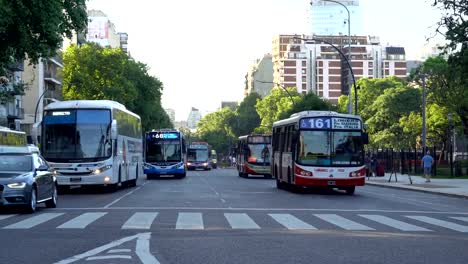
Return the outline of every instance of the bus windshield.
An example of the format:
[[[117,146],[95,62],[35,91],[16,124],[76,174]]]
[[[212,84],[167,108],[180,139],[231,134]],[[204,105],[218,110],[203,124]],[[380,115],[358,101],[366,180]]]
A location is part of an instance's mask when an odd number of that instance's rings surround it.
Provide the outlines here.
[[[146,162],[177,162],[181,161],[181,145],[179,141],[173,140],[169,141],[156,140],[147,141],[146,150]]]
[[[188,149],[187,156],[187,161],[195,161],[204,162],[208,160],[208,150],[206,149]]]
[[[361,136],[361,132],[357,131],[348,132],[346,131],[301,131],[300,135],[299,148],[298,162],[303,165],[324,166],[355,166],[363,164],[363,147],[364,147]]]
[[[93,162],[106,159],[110,157],[112,153],[112,147],[110,137],[111,117],[110,110],[81,109],[79,110],[63,110],[47,111],[44,116],[43,125],[43,157],[49,161],[56,162],[91,161]]]
[[[250,152],[249,153],[248,161],[249,163],[262,164],[269,165],[270,161],[271,145],[269,144],[248,144]]]

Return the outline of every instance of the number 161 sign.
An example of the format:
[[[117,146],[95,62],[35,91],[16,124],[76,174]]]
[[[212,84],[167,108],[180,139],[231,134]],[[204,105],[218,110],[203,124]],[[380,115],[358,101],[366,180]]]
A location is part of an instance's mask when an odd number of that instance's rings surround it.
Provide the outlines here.
[[[300,120],[300,129],[328,129],[349,130],[349,129],[356,130],[361,130],[361,122],[359,119],[347,118],[322,117],[316,117],[314,118],[305,118]]]

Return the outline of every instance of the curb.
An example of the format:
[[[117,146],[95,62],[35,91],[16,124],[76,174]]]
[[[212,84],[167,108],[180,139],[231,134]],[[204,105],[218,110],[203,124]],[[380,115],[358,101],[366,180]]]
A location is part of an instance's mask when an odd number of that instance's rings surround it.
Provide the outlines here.
[[[404,190],[421,192],[426,193],[441,195],[468,199],[468,195],[462,194],[449,193],[436,191],[434,190],[416,189],[403,187],[399,186],[391,185],[387,185],[384,183],[375,183],[366,181],[366,183],[364,184],[368,185],[386,188],[400,189]]]

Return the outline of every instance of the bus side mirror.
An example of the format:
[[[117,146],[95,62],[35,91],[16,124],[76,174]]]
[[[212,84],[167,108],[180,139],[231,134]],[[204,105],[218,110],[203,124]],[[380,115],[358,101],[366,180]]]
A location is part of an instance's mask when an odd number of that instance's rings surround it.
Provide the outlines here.
[[[369,144],[369,138],[368,133],[362,133],[362,140],[363,144]]]
[[[118,131],[117,126],[117,122],[114,118],[114,120],[112,120],[111,127],[111,138],[112,140],[116,140],[117,139]]]

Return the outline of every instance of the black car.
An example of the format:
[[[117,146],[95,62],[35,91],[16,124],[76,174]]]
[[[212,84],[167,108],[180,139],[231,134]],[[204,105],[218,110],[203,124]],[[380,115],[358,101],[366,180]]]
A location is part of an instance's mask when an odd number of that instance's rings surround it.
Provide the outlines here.
[[[45,203],[46,207],[51,208],[55,208],[57,204],[57,191],[56,178],[46,162],[38,153],[31,152],[29,153],[0,153],[0,206],[6,206],[23,207],[27,212],[32,213],[36,211],[36,205],[39,203]]]

